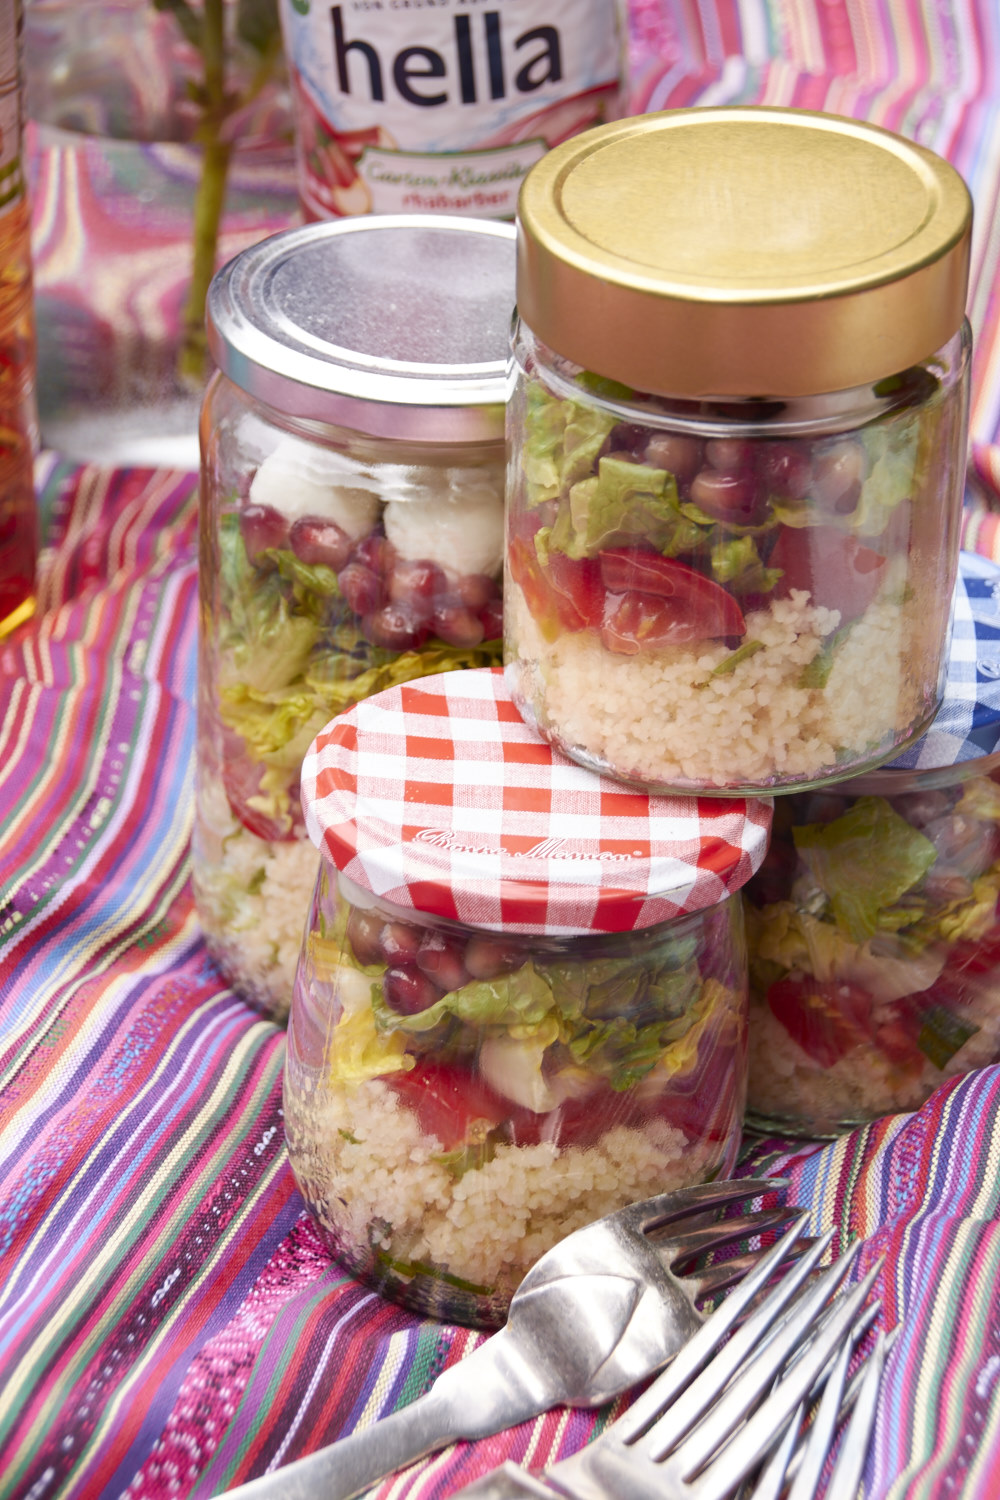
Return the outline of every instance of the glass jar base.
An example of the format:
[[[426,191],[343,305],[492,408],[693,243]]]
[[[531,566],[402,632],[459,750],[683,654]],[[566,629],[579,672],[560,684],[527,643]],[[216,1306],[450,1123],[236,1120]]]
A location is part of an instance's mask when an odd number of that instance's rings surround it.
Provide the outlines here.
[[[516,673],[508,670],[507,679],[511,695],[524,721],[544,739],[577,765],[650,795],[705,796],[736,799],[751,796],[772,796],[819,790],[878,770],[924,736],[935,719],[940,704],[936,704],[918,723],[882,747],[879,752],[838,767],[830,767],[819,774],[795,778],[784,776],[757,781],[723,783],[680,779],[663,781],[626,774],[606,758],[579,745],[568,742],[538,716],[530,702],[518,688]]]

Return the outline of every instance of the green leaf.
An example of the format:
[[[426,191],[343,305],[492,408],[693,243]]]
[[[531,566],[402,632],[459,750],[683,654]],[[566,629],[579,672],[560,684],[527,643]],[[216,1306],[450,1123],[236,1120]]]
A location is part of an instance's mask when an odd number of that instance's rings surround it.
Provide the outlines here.
[[[934,1006],[924,1013],[917,1039],[917,1046],[935,1066],[942,1070],[950,1060],[980,1028],[960,1020],[943,1006]]]
[[[878,931],[880,909],[890,906],[922,879],[937,857],[934,844],[895,812],[886,798],[861,797],[840,817],[828,823],[795,827],[792,831],[796,850],[818,887],[828,896],[837,925],[856,943],[863,943]]]
[[[280,20],[277,0],[238,0],[236,15],[236,33],[239,39],[259,54],[265,56],[275,51],[280,44]]]
[[[757,640],[748,640],[732,651],[711,671],[711,678],[733,674],[738,666],[764,648],[764,643]]]

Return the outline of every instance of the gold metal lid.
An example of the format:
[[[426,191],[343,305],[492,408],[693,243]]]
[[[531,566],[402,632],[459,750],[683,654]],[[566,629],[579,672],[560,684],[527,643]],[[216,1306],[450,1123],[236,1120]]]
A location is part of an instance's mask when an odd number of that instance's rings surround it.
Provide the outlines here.
[[[964,319],[973,205],[961,176],[939,156],[881,128],[838,116],[784,108],[726,107],[661,112],[597,127],[554,148],[531,169],[521,189],[518,219],[518,309],[541,342],[574,363],[643,391],[673,396],[792,397],[868,384],[927,358],[955,334]]]

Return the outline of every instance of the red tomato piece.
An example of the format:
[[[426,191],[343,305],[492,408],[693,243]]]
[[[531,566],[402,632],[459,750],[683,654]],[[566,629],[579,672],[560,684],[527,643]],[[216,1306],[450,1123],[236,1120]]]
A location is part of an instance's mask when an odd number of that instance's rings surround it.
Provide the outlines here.
[[[501,1124],[510,1113],[506,1104],[470,1071],[453,1065],[419,1061],[411,1071],[389,1074],[385,1080],[415,1114],[421,1130],[440,1139],[443,1150],[454,1150],[468,1144],[481,1144],[487,1132]]]
[[[859,1045],[873,1042],[872,996],[851,983],[790,976],[771,985],[767,994],[767,1002],[773,1014],[792,1038],[813,1061],[824,1067],[831,1066]]]
[[[856,537],[834,526],[794,527],[782,526],[767,566],[781,569],[783,573],[774,590],[775,597],[786,597],[792,589],[809,591],[812,604],[840,610],[842,625],[858,618],[870,605],[882,582],[886,560],[884,556],[859,542]]]
[[[745,634],[746,622],[737,601],[717,582],[686,564],[642,549],[610,549],[600,555],[600,578],[609,595],[602,621],[608,648],[632,654],[642,646],[690,642]]]
[[[291,788],[291,813],[288,819],[280,820],[270,817],[251,805],[251,799],[260,795],[260,780],[264,768],[249,757],[242,737],[227,730],[224,737],[222,780],[231,810],[244,827],[259,838],[276,842],[292,841],[300,837],[302,831],[297,788]]]
[[[745,633],[745,624],[740,615],[740,629],[731,629],[716,616],[705,613],[677,601],[645,593],[607,594],[601,632],[602,642],[607,650],[619,654],[633,655],[646,648],[693,643],[725,635]]]
[[[564,630],[571,632],[598,625],[603,611],[604,597],[598,564],[589,560],[574,560],[559,551],[551,551],[544,568],[540,562],[532,540],[515,535],[509,540],[508,559],[511,575],[521,588],[533,616],[542,627],[556,623]]]

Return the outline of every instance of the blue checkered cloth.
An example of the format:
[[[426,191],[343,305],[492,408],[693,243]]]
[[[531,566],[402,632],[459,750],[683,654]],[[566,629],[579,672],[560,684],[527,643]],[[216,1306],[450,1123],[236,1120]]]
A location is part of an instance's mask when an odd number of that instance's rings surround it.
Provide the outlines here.
[[[962,551],[955,591],[953,632],[943,704],[929,732],[888,764],[891,768],[924,770],[947,766],[987,756],[1000,749],[1000,566],[984,557]]]

